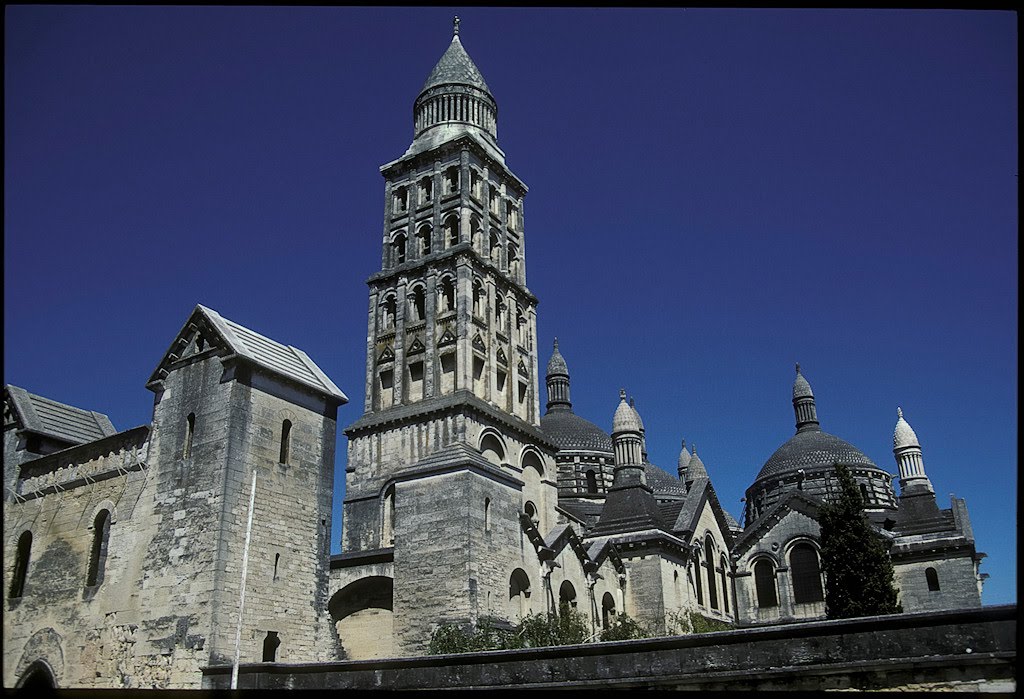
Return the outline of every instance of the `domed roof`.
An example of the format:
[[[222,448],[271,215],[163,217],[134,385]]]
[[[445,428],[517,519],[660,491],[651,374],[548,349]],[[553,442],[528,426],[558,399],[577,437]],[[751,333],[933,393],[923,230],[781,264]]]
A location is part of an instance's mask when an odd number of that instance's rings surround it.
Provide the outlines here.
[[[797,433],[775,451],[762,468],[754,482],[770,476],[776,476],[802,469],[829,467],[838,461],[847,466],[879,469],[866,455],[849,443],[824,431],[814,430]]]
[[[634,432],[639,433],[643,429],[636,412],[626,401],[625,392],[623,389],[620,393],[620,402],[614,414],[613,418],[612,433],[627,432]]]
[[[540,422],[541,429],[560,449],[583,450],[589,450],[612,454],[613,450],[612,442],[610,436],[594,424],[568,410],[550,411],[541,417]]]
[[[490,91],[479,70],[463,47],[460,40],[456,28],[456,33],[453,37],[450,45],[433,69],[421,90],[421,94],[429,89],[440,85],[451,84],[460,84],[473,86],[490,94]]]
[[[559,350],[558,341],[555,337],[554,344],[553,353],[548,363],[546,372],[548,376],[557,375],[564,375],[568,376],[569,372],[565,361]]]
[[[910,447],[921,447],[916,434],[909,424],[904,418],[901,408],[898,407],[898,419],[894,430],[893,443],[895,449]]]
[[[694,444],[694,450],[686,471],[686,479],[688,482],[699,478],[708,478],[708,473],[702,461],[696,451],[696,447]]]

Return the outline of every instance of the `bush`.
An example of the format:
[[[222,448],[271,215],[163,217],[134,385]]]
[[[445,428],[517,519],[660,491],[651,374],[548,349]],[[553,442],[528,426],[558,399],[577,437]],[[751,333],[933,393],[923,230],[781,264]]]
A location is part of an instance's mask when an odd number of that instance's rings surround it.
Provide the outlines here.
[[[614,641],[631,640],[651,637],[655,635],[650,629],[636,620],[624,613],[620,613],[615,616],[611,622],[600,634],[600,641]]]
[[[724,631],[733,629],[733,624],[720,620],[707,617],[696,611],[691,610],[672,613],[668,615],[667,622],[669,634],[680,635]]]

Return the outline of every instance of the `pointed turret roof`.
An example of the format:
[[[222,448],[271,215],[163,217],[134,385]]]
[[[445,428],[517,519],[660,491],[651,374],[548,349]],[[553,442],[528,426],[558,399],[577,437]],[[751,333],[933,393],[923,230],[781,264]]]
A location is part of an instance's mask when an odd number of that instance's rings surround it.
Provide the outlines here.
[[[799,363],[796,363],[796,377],[793,386],[793,399],[795,400],[801,398],[813,398],[814,396],[809,383],[801,373]]]
[[[894,450],[910,447],[920,447],[917,435],[909,424],[904,418],[901,407],[897,407],[898,418],[894,432],[893,440]]]
[[[548,363],[546,372],[548,377],[556,375],[563,375],[568,376],[569,372],[565,361],[559,350],[559,346],[557,336],[554,340],[553,351]]]
[[[456,24],[456,31],[448,48],[434,67],[422,88],[421,93],[439,85],[458,84],[473,86],[490,94],[490,91],[481,73],[464,48],[460,40]]]
[[[696,445],[694,443],[693,452],[686,473],[686,481],[692,481],[701,478],[709,478],[706,468],[697,453]]]
[[[686,440],[682,438],[681,449],[677,462],[677,470],[680,478],[683,478],[686,472],[687,467],[691,459],[691,455],[686,446]]]

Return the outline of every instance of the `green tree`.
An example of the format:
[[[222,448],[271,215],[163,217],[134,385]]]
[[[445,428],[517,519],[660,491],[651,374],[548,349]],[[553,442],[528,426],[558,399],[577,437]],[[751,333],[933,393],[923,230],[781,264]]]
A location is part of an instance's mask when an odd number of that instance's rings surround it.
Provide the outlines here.
[[[839,496],[832,502],[826,504],[819,510],[819,522],[821,531],[822,565],[825,576],[825,591],[826,613],[828,618],[845,618],[897,613],[903,611],[897,600],[892,563],[888,553],[888,542],[872,528],[862,509],[864,504],[857,485],[846,466],[836,463],[835,468],[840,488]]]

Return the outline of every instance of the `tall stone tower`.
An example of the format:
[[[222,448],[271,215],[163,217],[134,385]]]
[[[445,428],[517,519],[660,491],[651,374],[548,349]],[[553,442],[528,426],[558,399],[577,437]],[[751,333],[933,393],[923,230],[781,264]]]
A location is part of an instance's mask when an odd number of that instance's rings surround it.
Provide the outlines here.
[[[508,574],[498,570],[501,555],[521,557],[522,539],[518,515],[526,511],[542,530],[554,524],[556,502],[554,446],[539,429],[535,298],[526,285],[523,200],[528,188],[507,166],[497,142],[497,104],[481,74],[462,46],[456,17],[454,36],[414,102],[414,141],[403,156],[381,167],[385,182],[381,269],[369,278],[365,412],[346,432],[349,440],[342,554],[393,548],[395,641],[400,647],[414,648],[440,616],[471,619],[507,594]],[[434,591],[429,602],[416,594],[427,587]]]

